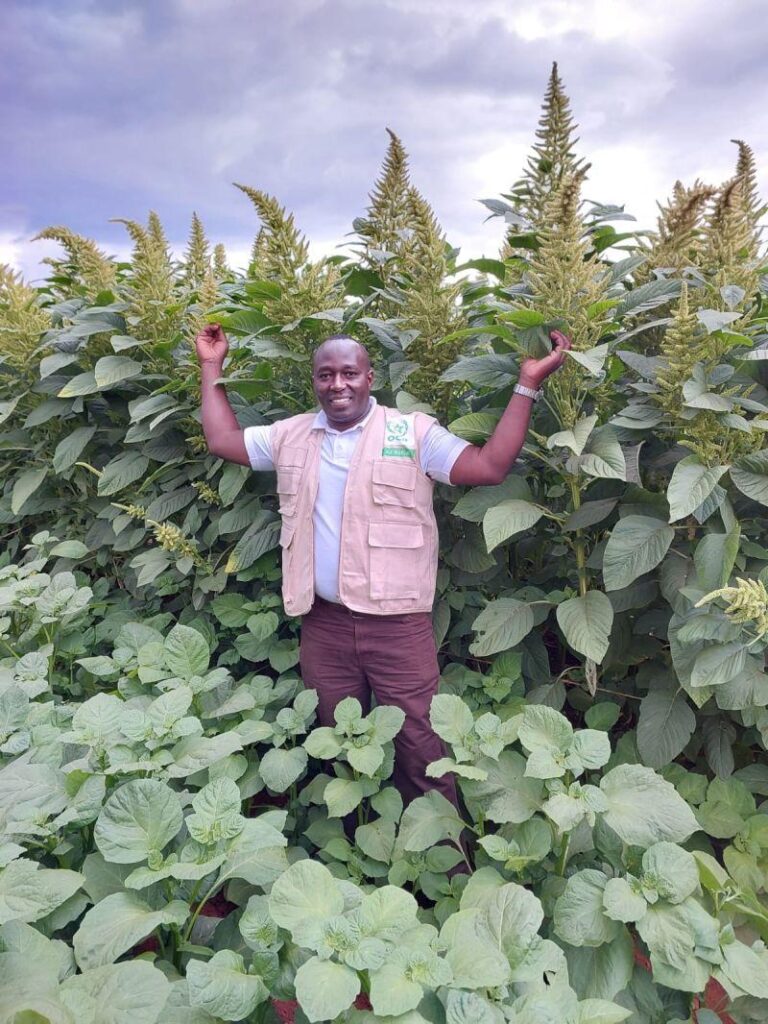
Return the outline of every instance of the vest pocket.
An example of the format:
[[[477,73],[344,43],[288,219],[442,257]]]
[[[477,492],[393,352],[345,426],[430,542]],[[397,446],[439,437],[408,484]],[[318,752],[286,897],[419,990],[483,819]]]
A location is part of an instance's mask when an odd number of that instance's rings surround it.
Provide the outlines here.
[[[294,515],[296,511],[299,489],[307,454],[307,449],[296,446],[283,445],[278,454],[277,467],[277,489],[279,501],[279,509],[282,515]]]
[[[278,466],[277,489],[279,504],[279,510],[281,514],[291,516],[295,514],[298,500],[298,494],[303,470],[293,467],[282,467]]]
[[[372,484],[372,496],[375,504],[408,508],[415,508],[415,491],[417,476],[417,468],[414,462],[405,461],[401,463],[378,459],[373,461]]]
[[[423,578],[425,569],[423,564],[424,556],[423,533],[421,525],[411,523],[369,523],[368,541],[370,554],[370,598],[379,600],[410,599],[419,597],[419,585]]]
[[[295,533],[295,524],[282,521],[279,542],[280,546],[284,549],[290,547],[292,541]]]

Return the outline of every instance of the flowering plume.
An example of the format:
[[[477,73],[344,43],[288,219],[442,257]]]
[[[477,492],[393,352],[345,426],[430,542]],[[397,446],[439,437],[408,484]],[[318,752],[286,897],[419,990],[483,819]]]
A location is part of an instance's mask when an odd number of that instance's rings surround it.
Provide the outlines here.
[[[670,268],[678,275],[684,267],[698,264],[701,255],[703,225],[707,204],[716,193],[716,189],[697,180],[687,189],[679,180],[674,184],[672,197],[664,204],[659,203],[659,214],[657,222],[657,230],[652,237],[646,273],[642,277],[649,277],[652,269],[657,267]]]
[[[288,214],[275,198],[262,191],[240,184],[235,185],[252,201],[262,222],[262,226],[254,244],[251,261],[251,274],[257,278],[272,281],[280,286],[280,296],[265,303],[264,309],[268,316],[281,325],[329,308],[338,296],[339,276],[334,266],[324,259],[314,263],[309,260],[309,248],[307,240],[296,227],[293,214]],[[295,336],[284,339],[289,343],[298,341]]]
[[[357,220],[355,224],[358,234],[362,240],[367,261],[375,266],[386,284],[393,270],[379,253],[401,254],[411,227],[410,220],[409,195],[411,190],[409,178],[407,153],[399,137],[391,130],[387,129],[390,139],[380,174],[370,194],[370,202],[365,217]]]
[[[536,134],[537,139],[529,156],[523,176],[513,187],[511,196],[521,214],[537,229],[547,224],[547,206],[553,193],[557,192],[565,181],[577,177],[584,178],[590,166],[575,155],[575,147],[579,137],[574,136],[576,126],[571,115],[570,102],[564,90],[557,63],[553,62]]]
[[[39,347],[41,335],[51,327],[51,318],[47,311],[40,306],[36,290],[25,284],[19,275],[6,265],[0,263],[0,373],[3,363],[21,373],[30,368],[32,354]]]
[[[189,239],[183,262],[184,266],[184,277],[187,284],[193,288],[199,287],[202,283],[210,266],[209,246],[202,223],[196,212],[193,212]]]
[[[399,320],[405,329],[418,331],[418,335],[407,349],[407,358],[419,364],[419,369],[408,377],[407,389],[417,397],[439,405],[449,397],[450,387],[437,383],[441,374],[457,357],[463,341],[443,342],[444,338],[463,324],[463,316],[457,303],[462,285],[444,283],[450,272],[448,256],[450,249],[440,226],[431,207],[415,188],[410,188],[407,197],[407,209],[411,234],[400,261],[402,302]]]
[[[751,304],[758,287],[757,265],[760,246],[759,231],[753,222],[749,211],[751,201],[746,192],[749,186],[748,178],[737,175],[720,188],[715,197],[706,223],[701,264],[715,288],[714,303],[722,308],[731,308],[720,295],[720,290],[727,285],[734,285],[744,290],[745,295],[741,305]]]
[[[604,319],[599,316],[589,316],[589,306],[606,298],[605,268],[594,254],[589,255],[591,247],[585,233],[585,227],[580,211],[580,193],[584,170],[565,178],[546,204],[540,246],[529,266],[528,281],[537,307],[548,322],[564,321],[571,336],[575,350],[587,350],[596,344],[603,330]]]
[[[214,248],[213,253],[213,271],[218,279],[229,277],[231,271],[228,265],[225,246],[221,243],[217,243]]]
[[[95,295],[102,291],[110,290],[114,285],[116,277],[116,266],[96,245],[93,241],[78,234],[63,226],[51,226],[38,233],[32,240],[47,239],[59,242],[65,250],[68,258],[63,260],[48,258],[44,261],[50,264],[57,273],[63,272],[78,281],[87,293]]]
[[[175,304],[174,274],[167,241],[157,213],[150,212],[146,229],[133,220],[118,219],[126,228],[134,243],[132,258],[132,274],[128,281],[127,291],[130,307],[127,317],[128,321],[141,340],[166,341],[173,338],[178,332],[180,325],[180,317]]]

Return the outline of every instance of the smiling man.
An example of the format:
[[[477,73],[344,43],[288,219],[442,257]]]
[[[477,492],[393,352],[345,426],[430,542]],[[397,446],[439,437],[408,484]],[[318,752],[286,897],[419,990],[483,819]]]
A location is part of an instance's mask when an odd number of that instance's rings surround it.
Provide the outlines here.
[[[561,365],[571,342],[561,333],[553,331],[554,351],[543,359],[524,359],[516,389],[492,436],[481,448],[459,439],[423,412],[407,414],[379,405],[370,393],[374,375],[365,347],[349,336],[330,337],[313,354],[313,385],[320,409],[262,426],[240,428],[219,379],[229,346],[220,325],[210,324],[195,339],[202,374],[202,425],[211,454],[261,471],[276,470],[280,512],[284,605],[288,615],[302,616],[301,667],[303,682],[318,691],[320,724],[332,725],[335,705],[345,697],[357,697],[366,713],[373,693],[378,704],[393,704],[405,711],[405,722],[395,741],[394,781],[406,802],[434,787],[456,803],[454,778],[428,779],[425,766],[444,755],[442,744],[430,727],[429,706],[437,689],[439,673],[431,620],[437,572],[438,536],[432,498],[434,482],[469,485],[501,483],[522,449],[533,403],[545,378]]]

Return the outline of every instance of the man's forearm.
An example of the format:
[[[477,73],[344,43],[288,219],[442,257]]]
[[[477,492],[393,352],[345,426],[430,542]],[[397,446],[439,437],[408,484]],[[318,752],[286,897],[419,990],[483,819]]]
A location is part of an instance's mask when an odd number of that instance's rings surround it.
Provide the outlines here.
[[[452,484],[480,485],[497,484],[503,481],[508,474],[522,449],[529,426],[533,400],[521,394],[514,394],[489,439],[483,446],[470,446],[461,453],[451,471],[450,478]]]
[[[243,438],[243,432],[232,409],[224,385],[215,383],[222,375],[222,366],[205,361],[201,366],[201,415],[203,431],[210,451],[213,455],[245,465],[249,464]]]

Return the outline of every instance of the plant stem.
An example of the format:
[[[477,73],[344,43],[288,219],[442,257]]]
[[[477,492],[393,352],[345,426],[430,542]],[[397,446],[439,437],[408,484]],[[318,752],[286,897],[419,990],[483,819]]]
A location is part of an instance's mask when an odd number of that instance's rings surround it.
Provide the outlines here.
[[[184,936],[184,941],[189,942],[195,924],[205,904],[214,896],[219,886],[215,884],[199,902],[185,931]]]
[[[562,837],[560,850],[556,867],[556,873],[563,878],[564,875],[568,854],[570,835],[567,833]]]
[[[4,639],[0,638],[0,641],[13,657],[19,659],[20,655],[7,643]]]
[[[580,596],[585,596],[588,591],[588,581],[586,569],[586,555],[585,544],[582,530],[578,529],[576,533],[574,546],[575,550],[577,567],[579,578],[579,588]],[[574,512],[581,507],[581,497],[577,477],[572,477],[570,481],[570,488]]]
[[[459,840],[454,840],[454,844],[458,849],[461,854],[463,859],[471,874],[473,871],[473,867],[467,856],[461,843]]]

